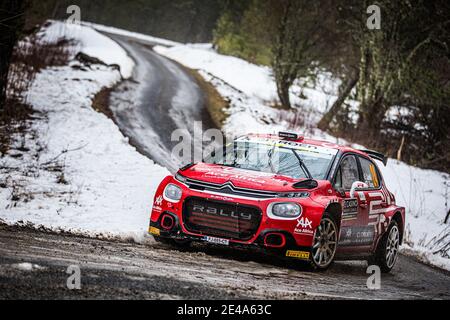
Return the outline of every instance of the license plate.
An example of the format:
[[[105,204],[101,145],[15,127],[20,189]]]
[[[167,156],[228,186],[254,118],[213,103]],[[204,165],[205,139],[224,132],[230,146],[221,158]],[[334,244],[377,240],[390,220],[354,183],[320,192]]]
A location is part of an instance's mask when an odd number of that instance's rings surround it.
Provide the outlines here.
[[[218,238],[212,237],[205,237],[204,240],[209,243],[216,244],[220,245],[229,246],[230,242],[229,240],[225,239]]]

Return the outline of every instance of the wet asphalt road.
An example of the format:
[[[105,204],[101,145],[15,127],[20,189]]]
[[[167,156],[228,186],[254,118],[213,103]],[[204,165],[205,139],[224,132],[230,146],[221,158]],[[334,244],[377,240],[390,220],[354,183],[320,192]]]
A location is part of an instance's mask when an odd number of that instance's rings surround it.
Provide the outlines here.
[[[111,96],[110,107],[117,123],[121,130],[141,152],[159,164],[174,172],[184,163],[171,156],[173,148],[178,144],[180,140],[172,141],[172,134],[176,129],[181,129],[186,138],[194,139],[194,122],[199,122],[203,131],[215,127],[206,108],[206,98],[193,76],[183,67],[177,63],[155,53],[152,49],[153,43],[118,35],[106,34],[119,43],[135,61],[137,66],[131,80],[125,81],[115,89]]]
[[[366,262],[337,262],[328,272],[316,273],[308,271],[305,266],[293,261],[282,261],[255,252],[231,250],[227,248],[198,245],[183,251],[157,243],[150,239],[144,244],[137,244],[84,238],[70,235],[59,235],[12,227],[0,226],[0,299],[201,299],[361,299],[450,299],[450,274],[431,268],[402,255],[392,274],[382,276],[381,289],[375,291],[367,289]],[[71,265],[79,265],[81,272],[81,290],[68,290],[66,269]]]
[[[322,273],[312,273],[299,263],[281,261],[256,253],[198,245],[186,251],[179,251],[167,246],[155,243],[151,238],[144,244],[97,240],[67,235],[46,233],[28,229],[0,226],[0,299],[219,299],[446,299],[450,299],[450,274],[434,269],[402,255],[392,274],[382,276],[381,290],[373,291],[367,289],[367,264],[363,262],[338,262],[329,271]],[[117,122],[121,129],[142,152],[159,163],[175,170],[178,164],[167,156],[174,144],[169,138],[171,131],[177,128],[190,129],[186,126],[196,120],[203,121],[204,129],[213,126],[204,109],[205,99],[194,79],[179,65],[155,54],[151,49],[151,44],[139,42],[129,38],[113,36],[115,40],[125,47],[138,64],[133,80],[122,83],[112,95],[112,108]],[[81,270],[81,290],[69,290],[66,285],[69,275],[65,273],[69,265],[79,265]]]

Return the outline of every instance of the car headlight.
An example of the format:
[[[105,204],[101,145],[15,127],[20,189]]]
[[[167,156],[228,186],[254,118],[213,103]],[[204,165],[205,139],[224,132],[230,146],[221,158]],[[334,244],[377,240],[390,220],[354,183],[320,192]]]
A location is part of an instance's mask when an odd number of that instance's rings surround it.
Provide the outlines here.
[[[286,218],[292,218],[292,219],[300,217],[302,213],[302,209],[301,206],[295,203],[276,203],[270,208],[271,214],[272,214],[277,217]]]
[[[180,201],[182,197],[182,189],[179,187],[173,184],[170,184],[165,188],[164,195],[168,200],[178,202],[176,201]]]

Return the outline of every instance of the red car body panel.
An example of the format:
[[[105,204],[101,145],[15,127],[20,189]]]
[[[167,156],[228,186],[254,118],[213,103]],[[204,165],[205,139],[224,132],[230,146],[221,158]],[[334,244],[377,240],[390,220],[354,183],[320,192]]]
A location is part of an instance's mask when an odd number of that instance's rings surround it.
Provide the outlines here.
[[[394,196],[389,192],[381,176],[380,187],[376,189],[358,191],[355,197],[351,199],[349,190],[345,195],[335,189],[329,180],[318,181],[318,186],[311,190],[299,190],[293,186],[298,180],[285,176],[251,171],[217,165],[200,163],[179,171],[180,176],[190,181],[223,186],[230,186],[236,189],[263,192],[273,192],[277,194],[305,192],[302,197],[294,198],[290,197],[256,198],[218,192],[212,192],[194,188],[186,182],[171,176],[165,178],[157,190],[151,215],[150,232],[154,235],[182,240],[186,239],[202,241],[207,236],[216,237],[215,233],[193,231],[188,225],[192,222],[198,222],[205,227],[228,228],[235,225],[229,213],[222,212],[222,216],[216,215],[203,216],[198,212],[192,212],[187,219],[185,214],[187,203],[193,202],[192,206],[198,210],[207,210],[201,205],[194,206],[196,202],[211,203],[218,207],[233,205],[255,213],[257,209],[262,214],[256,230],[252,230],[251,238],[239,239],[223,236],[230,244],[247,245],[255,245],[269,249],[278,249],[284,257],[289,250],[300,250],[309,251],[313,244],[314,234],[325,212],[332,212],[338,215],[338,223],[340,227],[340,238],[338,253],[341,258],[363,257],[371,254],[375,251],[378,242],[394,218],[404,232],[405,209],[396,205]],[[321,141],[302,139],[300,143],[304,145],[323,147],[337,150],[338,156],[334,159],[331,171],[339,165],[339,161],[347,154],[357,155],[369,160],[369,156],[365,153],[345,146],[341,146]],[[273,203],[294,202],[301,205],[303,210],[300,217],[293,219],[282,219],[269,215],[269,207]],[[164,191],[168,184],[173,184],[182,189],[182,197],[180,201],[174,202],[164,196]],[[280,243],[267,245],[269,235],[281,233],[285,235]],[[252,135],[251,137],[280,140],[279,136],[265,135]],[[238,227],[249,226],[254,222],[240,221]],[[236,213],[231,210],[231,216]]]

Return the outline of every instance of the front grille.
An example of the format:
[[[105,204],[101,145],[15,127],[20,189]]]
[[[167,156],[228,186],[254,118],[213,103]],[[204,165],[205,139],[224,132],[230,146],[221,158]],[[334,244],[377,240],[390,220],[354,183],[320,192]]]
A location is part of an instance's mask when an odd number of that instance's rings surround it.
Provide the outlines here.
[[[261,211],[255,207],[245,206],[237,204],[206,200],[201,198],[192,197],[187,199],[184,204],[183,215],[184,224],[187,230],[194,233],[210,236],[220,237],[235,240],[240,240],[245,241],[251,239],[255,234],[260,226],[262,215]]]
[[[222,194],[242,196],[265,199],[271,198],[275,198],[279,195],[275,192],[242,188],[235,187],[230,181],[222,185],[218,184],[190,179],[187,179],[185,183],[189,186],[190,189],[202,191],[207,191],[218,192]]]

